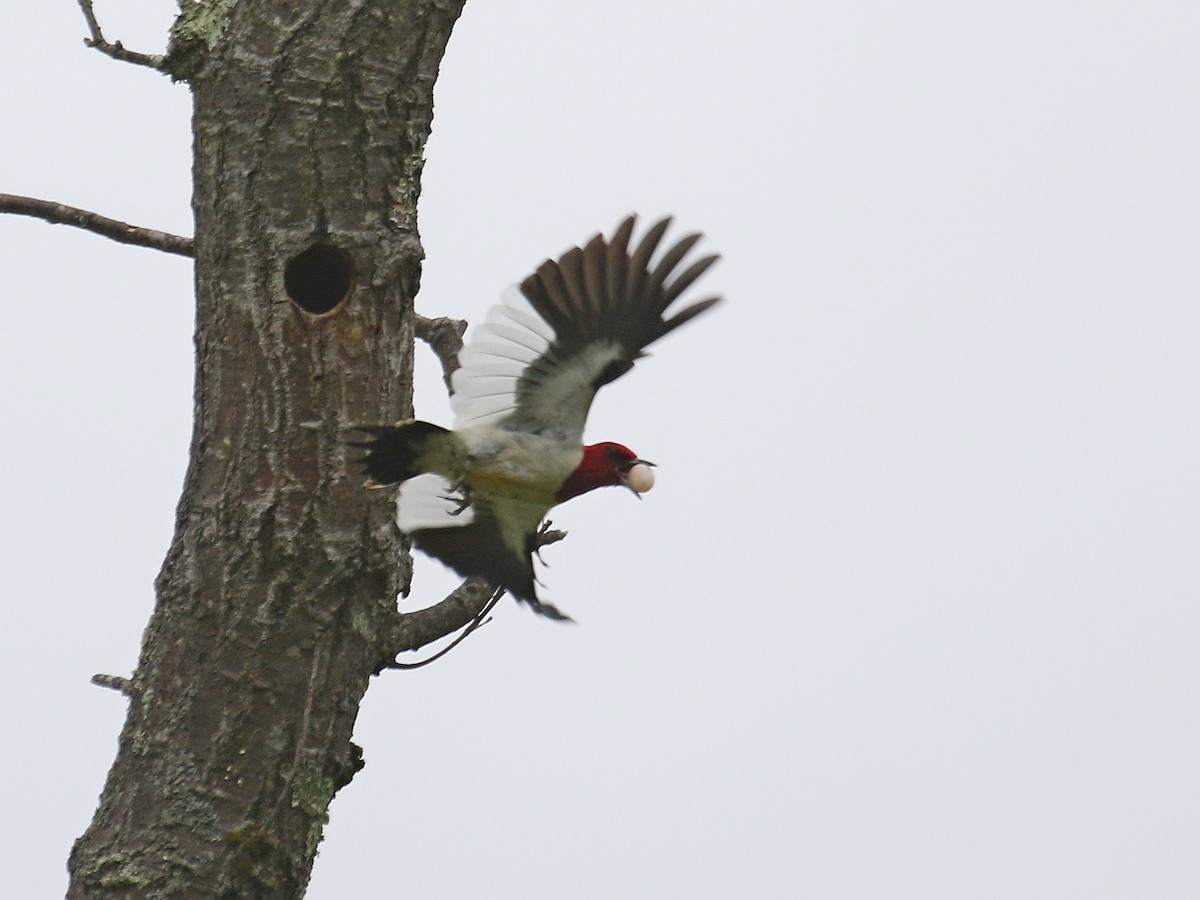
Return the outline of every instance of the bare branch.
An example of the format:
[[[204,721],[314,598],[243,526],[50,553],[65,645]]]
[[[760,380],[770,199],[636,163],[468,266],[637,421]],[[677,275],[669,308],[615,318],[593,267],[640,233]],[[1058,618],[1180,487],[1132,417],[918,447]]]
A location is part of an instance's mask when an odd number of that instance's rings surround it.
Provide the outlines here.
[[[90,680],[92,684],[114,690],[128,697],[132,696],[133,692],[131,682],[131,680],[124,677],[105,674],[95,674]]]
[[[504,596],[504,589],[496,589],[483,607],[452,642],[431,656],[416,662],[404,663],[394,660],[386,665],[389,668],[410,670],[423,667],[432,663],[441,658],[450,652],[469,636],[481,627],[491,621],[490,613]]]
[[[466,580],[440,603],[425,609],[399,615],[389,641],[389,645],[379,671],[389,666],[400,653],[412,651],[449,635],[475,621],[491,600],[495,592],[494,588],[482,578],[474,577]]]
[[[414,328],[416,336],[426,342],[433,350],[441,362],[445,384],[450,389],[452,373],[459,368],[458,354],[463,346],[463,339],[467,326],[465,321],[446,317],[432,318],[414,315]]]
[[[398,615],[388,645],[384,660],[376,670],[376,675],[385,668],[418,668],[441,657],[484,623],[487,615],[503,595],[503,591],[494,588],[482,578],[473,577],[466,580],[440,603],[425,609]],[[453,643],[430,658],[414,664],[399,664],[395,659],[399,654],[416,650],[463,628],[467,628]],[[563,540],[568,534],[564,531],[550,528],[551,522],[547,521],[535,536],[536,549]]]
[[[102,216],[96,213],[45,200],[9,194],[0,194],[0,213],[10,213],[40,218],[53,224],[65,224],[91,231],[122,243],[142,246],[182,256],[194,256],[194,243],[192,239],[160,231],[144,228]]]
[[[125,49],[120,41],[109,43],[104,37],[94,12],[92,0],[78,0],[92,37],[83,39],[86,45],[116,60],[147,67],[166,73],[164,54],[145,54]]]

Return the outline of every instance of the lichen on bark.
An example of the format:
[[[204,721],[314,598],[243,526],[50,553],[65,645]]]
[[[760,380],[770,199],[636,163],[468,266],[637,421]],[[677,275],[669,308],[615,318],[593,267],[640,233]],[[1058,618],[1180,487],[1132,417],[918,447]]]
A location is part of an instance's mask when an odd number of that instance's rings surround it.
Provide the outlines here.
[[[195,76],[212,49],[216,47],[229,24],[238,0],[179,0],[180,12],[172,26],[170,34],[169,51],[163,66],[178,79],[189,80]]]

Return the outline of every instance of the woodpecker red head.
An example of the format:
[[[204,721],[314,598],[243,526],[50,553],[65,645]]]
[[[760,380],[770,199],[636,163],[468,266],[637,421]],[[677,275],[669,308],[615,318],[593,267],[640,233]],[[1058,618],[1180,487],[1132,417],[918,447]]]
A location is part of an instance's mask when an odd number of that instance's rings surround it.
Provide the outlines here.
[[[666,309],[719,258],[708,255],[677,271],[701,234],[688,234],[655,259],[656,251],[671,221],[669,216],[653,225],[633,250],[628,247],[637,217],[629,216],[608,240],[601,235],[543,264],[493,308],[459,356],[461,366],[451,378],[454,430],[419,421],[360,429],[370,434],[363,463],[371,485],[401,484],[397,500],[397,524],[419,548],[465,576],[481,576],[548,617],[568,618],[537,596],[532,560],[541,523],[552,506],[602,486],[625,486],[640,496],[654,485],[653,465],[614,441],[582,446],[584,425],[596,390],[629,371],[648,345],[713,306],[720,297],[706,297],[665,318]]]
[[[556,503],[560,503],[599,487],[623,485],[631,490],[639,497],[654,485],[654,476],[651,470],[654,464],[638,458],[628,447],[612,442],[603,442],[583,447],[583,458],[577,467],[557,491],[555,497]]]

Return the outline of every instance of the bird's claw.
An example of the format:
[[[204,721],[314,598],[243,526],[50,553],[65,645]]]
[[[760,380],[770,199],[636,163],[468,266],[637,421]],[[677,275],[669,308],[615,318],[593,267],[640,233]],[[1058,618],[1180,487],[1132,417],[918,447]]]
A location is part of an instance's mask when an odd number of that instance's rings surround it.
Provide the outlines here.
[[[458,516],[471,507],[472,500],[469,488],[461,484],[454,486],[451,494],[441,495],[443,500],[456,504],[455,508],[449,511],[449,515],[454,516]]]

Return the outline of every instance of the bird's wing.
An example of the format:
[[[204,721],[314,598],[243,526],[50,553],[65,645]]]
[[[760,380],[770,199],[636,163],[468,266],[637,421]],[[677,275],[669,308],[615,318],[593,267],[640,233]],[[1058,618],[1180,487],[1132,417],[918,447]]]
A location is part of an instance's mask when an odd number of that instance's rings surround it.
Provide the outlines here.
[[[510,430],[542,434],[581,443],[585,421],[597,389],[628,372],[647,346],[718,302],[716,295],[691,304],[666,317],[666,309],[719,258],[716,254],[703,257],[680,270],[685,256],[702,237],[698,233],[685,236],[655,259],[658,247],[671,221],[669,216],[653,225],[633,250],[628,247],[637,217],[631,216],[620,224],[610,239],[598,234],[582,248],[576,247],[542,265],[494,307],[459,356],[461,367],[452,375],[452,401],[457,427],[493,423]]]
[[[548,505],[474,491],[468,497],[439,474],[428,473],[404,481],[397,499],[397,523],[419,549],[444,563],[464,577],[480,576],[496,587],[502,587],[519,600],[527,603],[537,612],[555,619],[569,619],[551,604],[537,598],[532,556],[537,547],[537,531],[548,509]]]

